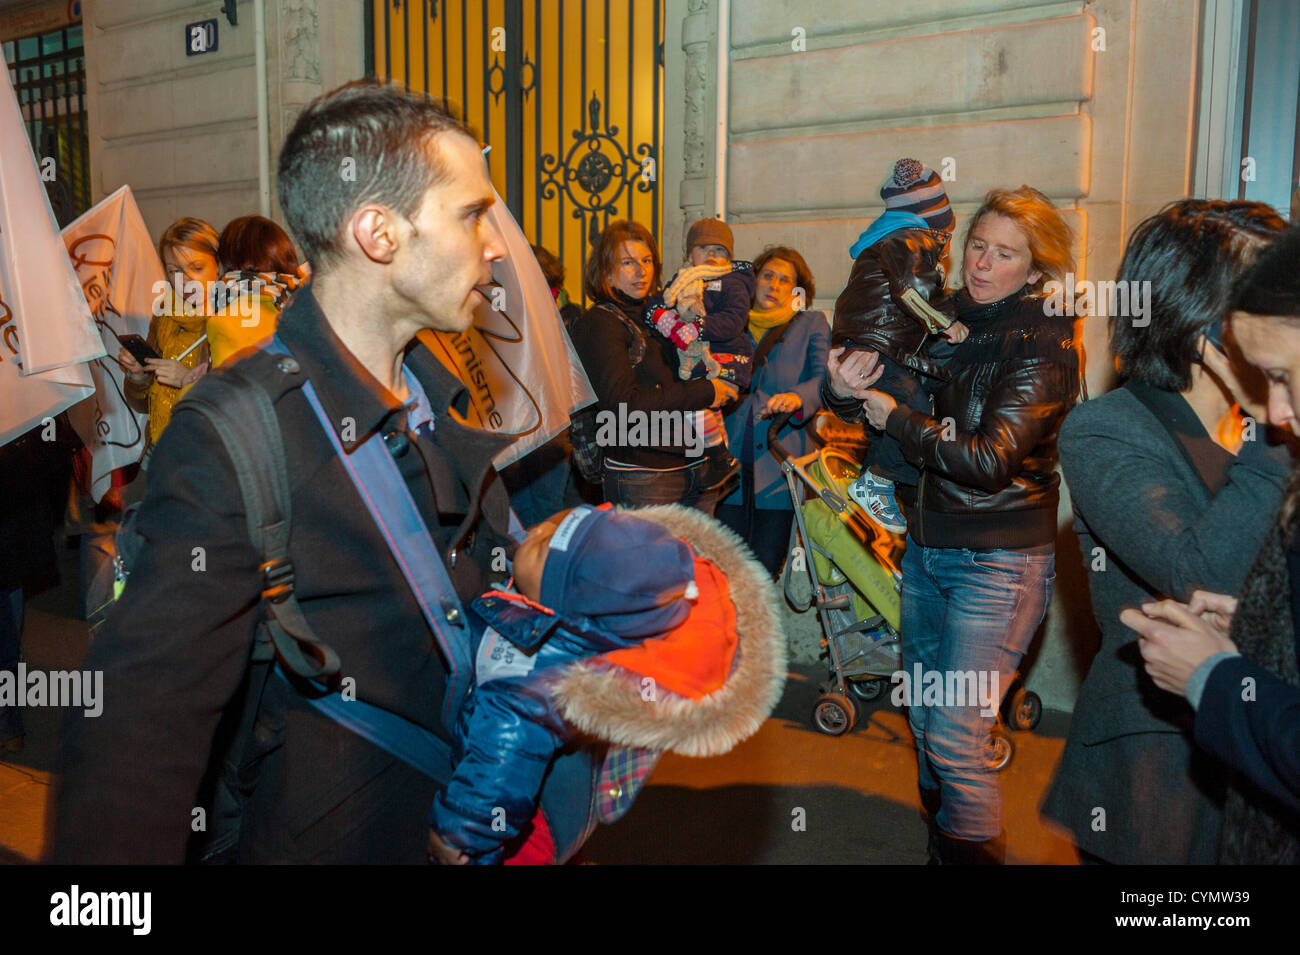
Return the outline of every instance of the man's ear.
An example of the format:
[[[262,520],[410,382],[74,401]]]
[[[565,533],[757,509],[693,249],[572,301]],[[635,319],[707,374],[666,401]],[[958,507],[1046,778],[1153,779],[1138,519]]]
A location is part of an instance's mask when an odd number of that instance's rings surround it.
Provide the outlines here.
[[[366,256],[373,261],[386,264],[392,262],[400,242],[399,229],[399,220],[391,210],[377,205],[367,205],[358,210],[349,222],[351,237]]]

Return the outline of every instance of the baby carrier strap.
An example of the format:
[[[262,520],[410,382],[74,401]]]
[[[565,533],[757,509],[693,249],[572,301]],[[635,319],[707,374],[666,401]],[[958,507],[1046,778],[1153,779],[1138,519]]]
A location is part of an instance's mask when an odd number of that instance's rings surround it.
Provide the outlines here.
[[[347,454],[310,382],[306,382],[303,390],[321,425],[405,579],[441,649],[450,672],[442,714],[444,725],[453,727],[457,713],[472,684],[473,670],[470,633],[463,609],[426,524],[382,437],[376,433]],[[346,701],[347,709],[356,701]]]

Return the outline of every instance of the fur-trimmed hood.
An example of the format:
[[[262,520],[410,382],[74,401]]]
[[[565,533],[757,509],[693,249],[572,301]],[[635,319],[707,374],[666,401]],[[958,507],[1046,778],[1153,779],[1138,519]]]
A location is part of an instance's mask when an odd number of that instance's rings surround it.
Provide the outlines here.
[[[674,504],[635,509],[635,516],[658,524],[689,543],[698,556],[710,561],[725,575],[735,612],[738,641],[729,674],[720,688],[694,699],[658,687],[652,702],[644,699],[642,676],[598,656],[569,664],[552,684],[552,697],[562,717],[582,733],[618,745],[697,756],[722,754],[756,732],[780,699],[786,675],[786,643],[774,584],[737,535],[701,512]]]

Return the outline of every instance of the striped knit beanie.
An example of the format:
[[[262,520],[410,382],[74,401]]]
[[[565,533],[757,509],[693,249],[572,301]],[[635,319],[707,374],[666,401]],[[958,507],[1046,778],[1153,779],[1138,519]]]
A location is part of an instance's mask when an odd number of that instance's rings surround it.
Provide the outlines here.
[[[951,233],[955,225],[955,218],[939,176],[931,168],[912,158],[904,158],[896,161],[892,174],[881,187],[880,194],[885,203],[886,210],[899,210],[913,213],[925,218],[932,229]]]

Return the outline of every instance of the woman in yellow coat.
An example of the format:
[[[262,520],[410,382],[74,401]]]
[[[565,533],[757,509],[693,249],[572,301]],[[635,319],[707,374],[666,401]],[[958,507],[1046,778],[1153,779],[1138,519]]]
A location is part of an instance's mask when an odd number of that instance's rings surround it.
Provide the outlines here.
[[[259,216],[246,216],[232,220],[222,231],[218,245],[218,254],[224,273],[216,285],[207,323],[207,332],[213,367],[217,367],[274,334],[279,314],[301,282],[301,271],[293,243],[283,229],[269,219]]]
[[[141,364],[124,348],[117,358],[126,373],[125,391],[129,403],[149,414],[147,455],[168,424],[173,405],[207,369],[209,360],[208,347],[201,341],[205,332],[207,291],[219,274],[217,233],[214,227],[201,219],[183,218],[172,223],[159,240],[159,252],[169,284],[156,301],[147,342],[161,356]]]

